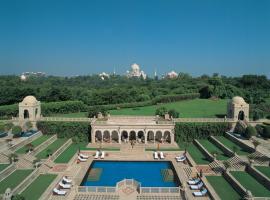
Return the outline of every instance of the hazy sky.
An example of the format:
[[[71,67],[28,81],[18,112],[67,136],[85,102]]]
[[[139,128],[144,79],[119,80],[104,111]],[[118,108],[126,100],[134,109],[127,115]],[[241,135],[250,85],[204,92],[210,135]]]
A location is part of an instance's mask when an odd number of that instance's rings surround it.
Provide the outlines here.
[[[54,75],[78,75],[104,72],[112,72],[115,67],[117,73],[125,73],[133,62],[137,62],[146,73],[153,75],[155,68],[160,75],[170,70],[185,72],[195,75],[218,73],[231,76],[236,76],[244,74],[265,74],[270,78],[270,0],[264,0],[117,0],[0,0],[0,74],[16,74],[26,71],[41,71]]]

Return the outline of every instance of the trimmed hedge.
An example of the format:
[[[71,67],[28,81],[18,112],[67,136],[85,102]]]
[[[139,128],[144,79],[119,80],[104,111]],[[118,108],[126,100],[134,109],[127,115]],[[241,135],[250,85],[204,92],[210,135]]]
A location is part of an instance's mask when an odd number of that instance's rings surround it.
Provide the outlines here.
[[[39,121],[37,124],[37,126],[38,130],[42,131],[42,133],[46,135],[50,135],[57,134],[58,138],[72,138],[74,141],[79,142],[85,142],[89,141],[91,129],[89,122],[55,122]]]
[[[223,136],[226,131],[230,130],[231,126],[231,124],[227,122],[204,123],[184,123],[178,122],[180,123],[176,123],[175,128],[176,141],[180,144],[186,142],[191,142],[195,139],[205,139],[212,135],[215,136]]]
[[[13,105],[8,105],[0,106],[0,119],[9,119],[13,116],[17,116],[19,111],[18,108],[18,104],[11,104]]]

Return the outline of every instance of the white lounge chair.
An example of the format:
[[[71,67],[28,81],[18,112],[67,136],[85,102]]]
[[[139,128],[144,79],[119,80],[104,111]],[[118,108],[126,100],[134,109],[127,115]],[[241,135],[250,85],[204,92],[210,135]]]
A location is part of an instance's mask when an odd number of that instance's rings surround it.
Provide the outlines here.
[[[63,181],[67,183],[71,183],[72,181],[73,180],[69,179],[65,176],[62,178]]]
[[[78,157],[79,161],[84,162],[88,161],[86,160],[88,159],[81,158],[79,155]]]
[[[56,188],[54,188],[53,191],[54,194],[59,195],[64,195],[68,192],[67,191],[59,190]]]
[[[96,153],[94,157],[94,159],[98,159],[98,158],[100,154],[99,150],[98,152],[97,150]]]
[[[105,152],[103,150],[101,153],[101,157],[99,158],[104,159],[105,155]]]
[[[158,153],[156,152],[154,152],[154,159],[158,159],[159,157],[158,158]]]
[[[198,184],[201,180],[199,178],[195,178],[197,179],[193,179],[186,182],[190,185],[194,185]]]
[[[204,189],[199,192],[193,192],[193,195],[197,197],[205,196],[207,193],[207,189]]]
[[[85,158],[86,159],[90,157],[81,153],[79,155],[81,158]]]
[[[186,160],[186,156],[182,156],[178,157],[175,157],[177,162],[182,162]]]
[[[195,190],[200,190],[203,186],[203,182],[202,181],[197,185],[190,185],[190,189]]]
[[[61,181],[59,184],[60,187],[64,189],[70,189],[71,188],[71,184],[65,184]]]
[[[160,159],[164,159],[165,158],[163,152],[160,152],[159,155],[160,155]]]

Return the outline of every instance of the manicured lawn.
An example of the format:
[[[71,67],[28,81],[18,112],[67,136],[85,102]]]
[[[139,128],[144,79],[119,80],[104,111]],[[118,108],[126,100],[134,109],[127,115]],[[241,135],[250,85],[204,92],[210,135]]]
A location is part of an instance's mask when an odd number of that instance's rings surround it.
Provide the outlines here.
[[[4,169],[10,165],[11,164],[0,164],[0,172],[4,170]]]
[[[41,136],[35,140],[30,143],[34,146],[34,148],[38,146],[44,142],[52,136],[45,135],[43,135]],[[17,150],[16,153],[22,154],[27,152],[28,150],[27,146],[23,146],[23,147]]]
[[[270,167],[268,166],[255,166],[255,168],[265,175],[269,178],[270,178]]]
[[[187,148],[187,150],[188,152],[196,163],[197,164],[208,164],[210,163],[200,150],[193,144],[190,144]]]
[[[25,179],[33,170],[16,170],[6,178],[0,182],[0,194],[3,194],[7,188],[9,188],[13,189]]]
[[[52,116],[56,117],[60,117],[75,118],[82,118],[87,117],[87,114],[89,113],[85,112],[77,112],[79,113],[74,113],[60,114],[53,114]]]
[[[228,148],[233,151],[234,147],[238,148],[237,149],[236,153],[239,155],[247,155],[250,153],[248,152],[247,151],[243,149],[235,143],[227,138],[223,136],[216,136],[214,137],[222,143]]]
[[[237,191],[233,189],[233,188],[226,180],[223,176],[206,176],[206,177],[208,181],[212,186],[218,195],[221,199],[222,200],[237,200],[241,199],[241,197]]]
[[[67,140],[68,139],[58,139],[55,141],[42,151],[38,154],[37,155],[36,157],[40,159],[44,159],[47,158],[47,150],[50,149],[52,153],[52,154],[58,150]]]
[[[256,179],[251,176],[251,175],[244,171],[233,171],[229,172],[240,182],[240,184],[248,190],[250,190],[252,194],[256,197],[270,197],[270,191],[256,180]]]
[[[226,110],[227,100],[217,100],[199,99],[196,99],[192,100],[188,100],[169,103],[151,106],[140,107],[132,108],[128,108],[116,110],[110,110],[110,114],[113,115],[144,115],[151,116],[155,115],[155,112],[157,108],[162,106],[166,107],[169,111],[169,109],[173,109],[177,110],[180,114],[181,119],[182,118],[189,117],[197,118],[202,117],[216,117],[216,115],[221,115],[226,114]]]
[[[50,174],[41,174],[43,175],[39,175],[25,190],[21,193],[21,195],[26,198],[24,199],[31,200],[38,200],[40,197],[45,191],[48,187],[53,181],[56,177],[58,175]]]
[[[54,162],[57,163],[68,163],[70,160],[78,150],[78,149],[86,146],[88,144],[86,143],[77,143],[79,144],[72,143],[65,151],[56,158]]]
[[[213,151],[214,153],[214,151],[218,153],[217,158],[217,160],[227,160],[229,157],[225,155],[223,151],[216,146],[208,140],[206,139],[200,139],[198,140],[201,145],[202,145],[211,155]]]

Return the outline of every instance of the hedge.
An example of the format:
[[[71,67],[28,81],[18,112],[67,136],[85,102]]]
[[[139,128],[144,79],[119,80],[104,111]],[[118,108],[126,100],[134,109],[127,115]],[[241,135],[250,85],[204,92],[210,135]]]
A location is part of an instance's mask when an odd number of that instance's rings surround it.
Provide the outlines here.
[[[89,122],[55,122],[39,121],[38,123],[37,121],[37,126],[38,130],[42,131],[42,133],[46,135],[50,135],[57,134],[58,138],[71,138],[77,142],[85,142],[89,141],[90,136],[90,132],[91,128]]]
[[[215,136],[223,136],[226,131],[230,130],[231,126],[231,124],[227,122],[204,123],[187,123],[178,122],[175,126],[175,134],[177,143],[191,142],[195,139],[205,139],[212,135]]]
[[[0,106],[0,119],[9,119],[13,116],[17,116],[18,114],[18,104],[11,104],[13,105],[8,105]]]
[[[73,113],[78,112],[87,111],[87,105],[86,105],[81,101],[63,101],[59,102],[55,102],[43,103],[41,105],[42,114],[44,115],[48,115],[56,113],[64,114],[65,113]]]

